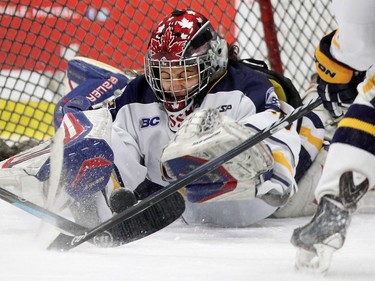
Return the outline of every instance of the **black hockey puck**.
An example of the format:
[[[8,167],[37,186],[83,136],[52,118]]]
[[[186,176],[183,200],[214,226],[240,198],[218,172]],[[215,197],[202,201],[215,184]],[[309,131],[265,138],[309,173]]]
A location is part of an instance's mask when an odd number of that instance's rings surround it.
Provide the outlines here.
[[[130,189],[125,188],[121,188],[112,192],[111,196],[109,201],[111,210],[114,212],[119,213],[136,204],[137,200],[134,194]]]

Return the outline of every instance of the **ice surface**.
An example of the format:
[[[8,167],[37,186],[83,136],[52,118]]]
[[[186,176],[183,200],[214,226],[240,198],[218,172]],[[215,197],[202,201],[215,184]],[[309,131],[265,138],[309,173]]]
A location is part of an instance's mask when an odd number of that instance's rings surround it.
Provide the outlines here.
[[[86,243],[68,252],[54,252],[45,250],[49,236],[39,234],[41,227],[40,220],[0,200],[0,280],[9,281],[42,281],[46,280],[83,281],[145,280],[150,281],[162,280],[185,281],[221,281],[260,281],[267,280],[271,281],[284,280],[288,281],[331,280],[346,281],[375,280],[375,245],[373,238],[375,234],[374,214],[355,214],[344,247],[335,253],[330,272],[324,276],[295,272],[294,267],[295,248],[289,243],[290,236],[294,228],[305,223],[310,218],[284,219],[269,219],[251,227],[239,229],[222,229],[198,226],[187,226],[178,221],[165,229],[145,238],[121,247],[108,249],[98,248]]]

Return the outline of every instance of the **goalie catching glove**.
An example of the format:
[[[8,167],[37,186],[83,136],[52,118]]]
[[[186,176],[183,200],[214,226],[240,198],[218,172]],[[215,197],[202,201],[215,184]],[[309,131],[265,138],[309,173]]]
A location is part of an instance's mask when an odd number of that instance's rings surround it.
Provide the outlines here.
[[[59,127],[63,119],[64,115],[70,112],[72,113],[105,107],[114,107],[114,101],[117,96],[121,95],[128,83],[130,78],[121,71],[107,64],[91,59],[83,57],[76,57],[68,62],[67,77],[68,78],[66,84],[70,87],[70,92],[65,95],[57,104],[54,114],[54,120],[55,130]]]
[[[169,144],[164,148],[161,159],[162,173],[165,180],[170,181],[174,181],[192,171],[204,163],[216,158],[240,144],[252,135],[250,129],[237,123],[237,122],[226,116],[219,113],[218,109],[203,109],[192,113],[183,123],[180,130],[176,134]],[[234,200],[254,199],[256,195],[256,187],[261,183],[272,175],[273,159],[272,154],[269,148],[264,142],[260,142],[227,162],[215,170],[207,174],[198,180],[185,187],[187,199],[191,202]]]
[[[316,67],[318,75],[318,80],[317,78],[318,85],[317,89],[319,94],[322,99],[324,107],[329,111],[334,118],[340,117],[344,113],[343,109],[349,107],[356,97],[358,93],[357,86],[363,79],[366,73],[362,71],[357,71],[345,64],[338,61],[331,55],[330,51],[331,43],[337,31],[335,31],[323,37],[315,53]]]

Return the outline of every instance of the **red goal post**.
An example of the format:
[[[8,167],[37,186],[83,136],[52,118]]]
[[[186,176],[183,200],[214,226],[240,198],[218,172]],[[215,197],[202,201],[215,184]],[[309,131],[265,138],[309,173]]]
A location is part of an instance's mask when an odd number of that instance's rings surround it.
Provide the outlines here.
[[[265,60],[271,68],[291,78],[298,90],[303,90],[308,84],[309,77],[313,72],[313,50],[320,37],[335,27],[334,20],[329,11],[330,0],[291,1],[251,0],[227,0],[183,1],[133,0],[129,1],[111,0],[95,1],[79,0],[9,0],[0,2],[0,141],[11,147],[29,139],[37,142],[48,139],[54,132],[52,124],[54,105],[65,93],[64,80],[67,61],[77,55],[90,57],[119,68],[139,69],[143,67],[143,58],[148,43],[150,32],[163,17],[174,9],[190,7],[206,15],[218,31],[230,43],[236,42],[240,48],[240,58],[250,57]]]

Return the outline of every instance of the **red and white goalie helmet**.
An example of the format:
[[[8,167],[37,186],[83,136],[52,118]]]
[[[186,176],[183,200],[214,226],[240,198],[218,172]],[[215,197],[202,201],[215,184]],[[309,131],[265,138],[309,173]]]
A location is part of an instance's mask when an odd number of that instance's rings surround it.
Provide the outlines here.
[[[208,20],[200,13],[190,10],[176,10],[169,15],[161,22],[152,34],[147,53],[145,57],[145,77],[159,100],[163,102],[167,110],[172,111],[177,111],[182,109],[188,105],[192,98],[202,91],[210,82],[221,75],[227,67],[228,55],[228,51],[227,42],[217,34]]]

